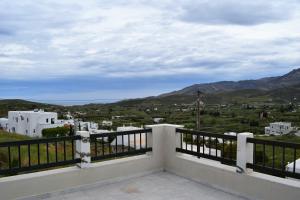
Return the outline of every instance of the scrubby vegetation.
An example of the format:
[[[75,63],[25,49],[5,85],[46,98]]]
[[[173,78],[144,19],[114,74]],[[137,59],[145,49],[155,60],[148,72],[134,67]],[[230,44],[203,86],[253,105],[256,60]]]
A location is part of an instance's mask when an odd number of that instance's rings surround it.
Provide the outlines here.
[[[43,129],[42,132],[42,136],[46,138],[57,137],[67,136],[70,135],[70,128],[68,127],[55,127],[57,128],[53,128]]]

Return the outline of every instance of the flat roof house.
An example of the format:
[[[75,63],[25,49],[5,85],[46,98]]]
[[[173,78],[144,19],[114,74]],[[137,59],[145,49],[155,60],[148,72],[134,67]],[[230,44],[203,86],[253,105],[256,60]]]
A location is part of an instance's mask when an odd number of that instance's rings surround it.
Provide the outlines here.
[[[33,111],[9,111],[8,114],[8,127],[7,131],[12,133],[16,133],[33,137],[41,137],[42,135],[42,131],[43,129],[60,127],[64,126],[64,124],[58,122],[58,117],[57,113],[51,112],[45,112],[42,110],[37,110],[37,109]]]
[[[272,135],[282,135],[287,134],[294,130],[294,129],[291,124],[290,122],[273,122],[275,123],[270,123],[270,126],[269,127],[265,127],[265,134]]]

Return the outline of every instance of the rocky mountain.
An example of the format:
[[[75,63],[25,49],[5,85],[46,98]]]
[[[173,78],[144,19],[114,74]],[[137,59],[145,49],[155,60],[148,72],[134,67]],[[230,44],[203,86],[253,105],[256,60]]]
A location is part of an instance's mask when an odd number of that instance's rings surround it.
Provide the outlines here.
[[[253,90],[270,91],[276,89],[278,89],[300,84],[300,68],[294,70],[289,73],[282,76],[276,77],[271,77],[255,80],[231,81],[225,81],[212,83],[200,84],[195,84],[191,86],[185,88],[181,90],[176,91],[160,95],[160,97],[163,97],[177,95],[193,95],[199,90],[207,94],[215,94],[219,93],[230,92],[240,90]]]

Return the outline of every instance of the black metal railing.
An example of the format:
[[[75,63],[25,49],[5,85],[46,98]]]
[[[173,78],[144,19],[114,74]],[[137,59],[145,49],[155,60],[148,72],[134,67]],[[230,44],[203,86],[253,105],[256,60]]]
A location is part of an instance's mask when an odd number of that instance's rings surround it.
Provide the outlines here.
[[[79,158],[75,158],[75,141],[80,140],[81,136],[69,136],[67,137],[47,138],[17,141],[5,142],[0,143],[0,175],[12,175],[17,174],[23,172],[28,172],[55,167],[63,166],[78,163],[82,160]]]
[[[296,178],[300,179],[300,165],[299,167],[300,162],[298,160],[298,167],[296,164],[297,158],[300,158],[300,144],[277,141],[273,141],[253,138],[247,138],[247,142],[253,144],[253,163],[247,163],[247,167],[252,169],[255,171],[272,175],[282,177],[289,177]]]
[[[152,129],[144,129],[140,130],[135,130],[129,131],[115,132],[95,134],[91,134],[90,138],[91,142],[91,157],[92,161],[96,161],[121,157],[136,155],[144,154],[148,152],[152,151],[152,147],[149,147],[148,142],[148,134],[152,133]]]
[[[176,150],[178,152],[195,156],[199,158],[205,158],[214,160],[219,161],[224,164],[231,165],[236,165],[236,154],[237,148],[236,150],[237,143],[236,145],[237,137],[235,136],[225,135],[205,132],[192,130],[182,129],[176,129],[176,133],[180,135],[180,147],[177,147]]]

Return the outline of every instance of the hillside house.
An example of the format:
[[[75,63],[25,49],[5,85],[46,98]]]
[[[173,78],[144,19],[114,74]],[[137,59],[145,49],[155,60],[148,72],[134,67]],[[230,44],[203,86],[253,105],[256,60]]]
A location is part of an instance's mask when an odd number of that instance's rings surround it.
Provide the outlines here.
[[[8,119],[6,118],[0,118],[0,129],[7,130],[8,128]]]
[[[64,125],[65,124],[60,121],[58,121],[57,113],[51,112],[45,112],[42,110],[35,109],[37,110],[31,111],[9,111],[8,114],[8,120],[7,118],[8,124],[7,131],[12,133],[16,133],[33,137],[41,137],[42,135],[42,130],[45,129],[50,128],[63,127]]]
[[[79,124],[78,130],[81,131],[91,131],[98,130],[99,127],[97,123],[91,122],[84,122],[80,121]]]
[[[128,135],[124,135],[122,140],[122,136],[116,136],[118,137],[111,142],[112,147],[113,145],[114,147],[117,143],[117,146],[121,146],[123,140],[123,145],[127,147],[134,148],[135,148],[138,150],[141,148],[145,148],[146,144],[145,137],[142,136],[144,135],[143,132],[140,136],[140,134],[135,134],[129,135],[129,137],[128,139]],[[118,127],[117,130],[118,132],[125,131],[138,130],[142,130],[142,128],[131,126],[124,126],[122,127]],[[143,137],[140,137],[141,136]],[[116,140],[117,139],[117,142]]]
[[[293,127],[292,126],[290,122],[276,122],[274,123],[270,123],[270,126],[269,127],[265,127],[265,134],[268,135],[284,135],[289,133],[295,130],[297,130]]]
[[[109,127],[113,125],[113,122],[109,120],[103,120],[101,124],[103,126],[109,126]]]

